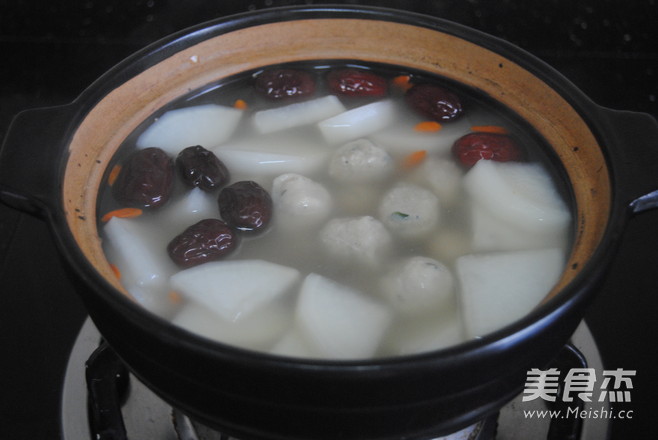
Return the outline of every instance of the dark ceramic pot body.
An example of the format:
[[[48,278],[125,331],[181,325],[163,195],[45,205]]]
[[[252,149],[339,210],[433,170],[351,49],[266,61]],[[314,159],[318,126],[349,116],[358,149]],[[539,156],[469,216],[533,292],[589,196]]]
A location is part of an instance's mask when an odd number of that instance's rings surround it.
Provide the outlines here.
[[[0,181],[3,202],[43,217],[52,225],[54,235],[96,327],[135,375],[169,403],[210,426],[244,439],[377,439],[430,438],[457,430],[494,412],[522,390],[528,368],[544,368],[570,338],[601,281],[631,215],[657,206],[655,177],[658,165],[658,125],[647,115],[617,112],[596,106],[555,71],[523,51],[500,40],[440,19],[381,9],[317,7],[268,10],[207,23],[153,45],[112,69],[69,106],[25,112],[16,118],[2,149]],[[565,273],[543,304],[528,316],[486,337],[440,351],[389,359],[361,361],[313,361],[271,356],[230,347],[193,335],[141,309],[122,292],[103,253],[95,220],[98,191],[107,167],[122,141],[142,122],[166,104],[190,91],[240,72],[291,61],[352,60],[398,65],[440,75],[479,90],[513,111],[546,139],[570,186],[575,208],[574,244]]]

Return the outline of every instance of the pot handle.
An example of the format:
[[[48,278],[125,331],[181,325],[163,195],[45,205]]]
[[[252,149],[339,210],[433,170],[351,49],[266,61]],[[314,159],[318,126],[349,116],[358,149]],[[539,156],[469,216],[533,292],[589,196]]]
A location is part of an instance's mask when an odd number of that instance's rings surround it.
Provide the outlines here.
[[[63,139],[67,132],[75,107],[70,104],[61,106],[25,110],[15,116],[11,123],[0,152],[0,201],[15,209],[43,218],[48,216],[57,203],[60,187],[58,180],[60,166],[63,162],[62,150],[64,146]]]
[[[616,138],[619,147],[610,152],[613,157],[612,165],[618,172],[624,201],[632,214],[638,214],[658,207],[658,121],[651,115],[644,113],[603,109],[607,117],[608,125],[605,129]]]

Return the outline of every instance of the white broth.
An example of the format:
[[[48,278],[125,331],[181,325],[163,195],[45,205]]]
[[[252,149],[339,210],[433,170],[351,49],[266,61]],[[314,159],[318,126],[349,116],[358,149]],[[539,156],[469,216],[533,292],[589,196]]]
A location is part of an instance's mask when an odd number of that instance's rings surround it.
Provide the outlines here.
[[[540,137],[511,113],[472,91],[444,79],[385,66],[366,66],[354,64],[308,63],[267,68],[209,86],[162,110],[126,140],[110,168],[99,205],[99,218],[106,254],[122,284],[143,307],[194,333],[231,345],[287,356],[332,359],[355,359],[404,355],[440,349],[488,334],[523,317],[537,306],[559,279],[569,250],[573,224],[569,195],[558,168]]]

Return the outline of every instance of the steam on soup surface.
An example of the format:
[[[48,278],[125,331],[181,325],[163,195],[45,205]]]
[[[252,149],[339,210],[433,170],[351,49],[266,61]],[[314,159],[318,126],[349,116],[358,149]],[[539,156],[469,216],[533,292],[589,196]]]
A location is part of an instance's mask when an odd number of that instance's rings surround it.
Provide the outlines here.
[[[442,348],[489,333],[524,316],[539,303],[561,276],[569,244],[572,219],[565,191],[539,137],[514,116],[463,86],[429,75],[376,65],[318,63],[276,66],[229,79],[196,92],[162,110],[126,140],[109,172],[101,199],[99,216],[106,253],[127,291],[145,308],[191,331],[228,344],[289,356],[335,359],[350,359],[403,355]]]

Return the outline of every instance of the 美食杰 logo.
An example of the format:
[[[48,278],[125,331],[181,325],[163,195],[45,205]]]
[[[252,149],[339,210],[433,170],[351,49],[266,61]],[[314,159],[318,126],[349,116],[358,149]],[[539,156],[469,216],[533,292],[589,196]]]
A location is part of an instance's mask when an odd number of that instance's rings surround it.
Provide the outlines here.
[[[522,402],[528,402],[540,399],[550,403],[559,403],[563,402],[567,405],[573,403],[573,406],[566,406],[561,409],[543,411],[537,410],[527,411],[526,417],[557,418],[577,417],[586,418],[632,418],[632,410],[613,410],[605,405],[631,402],[631,392],[633,388],[633,379],[636,375],[636,370],[628,370],[619,368],[614,370],[603,370],[599,376],[594,368],[572,368],[566,372],[562,372],[556,368],[544,370],[533,368],[528,371],[522,398]],[[600,403],[600,408],[594,408],[593,403]],[[589,409],[583,409],[583,403],[587,403]]]

